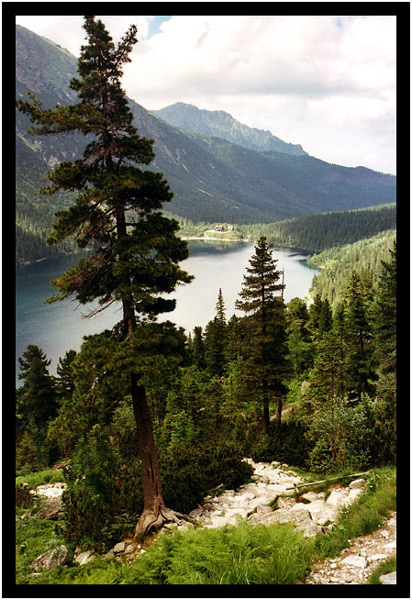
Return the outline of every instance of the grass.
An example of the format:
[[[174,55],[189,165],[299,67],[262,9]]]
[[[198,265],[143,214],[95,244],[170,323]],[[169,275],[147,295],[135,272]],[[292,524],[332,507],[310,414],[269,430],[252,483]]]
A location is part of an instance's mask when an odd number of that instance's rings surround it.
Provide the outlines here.
[[[158,535],[156,541],[129,567],[112,559],[96,559],[82,567],[58,568],[33,579],[30,583],[37,584],[193,584],[273,584],[288,585],[302,582],[315,562],[335,556],[348,545],[348,540],[376,529],[396,506],[396,469],[386,468],[375,471],[374,476],[369,478],[367,489],[353,505],[343,511],[330,533],[307,539],[290,524],[276,524],[266,527],[262,525],[255,527],[246,522],[218,529],[197,528]],[[34,558],[42,553],[39,542],[36,552],[31,552]],[[37,523],[39,541],[40,528],[47,527]],[[53,543],[59,544],[56,537]]]
[[[26,483],[28,484],[28,488],[34,490],[37,486],[49,483],[65,482],[63,471],[59,470],[46,469],[46,470],[41,471],[27,474],[16,477],[16,486]]]
[[[68,544],[56,530],[56,522],[35,517],[21,519],[16,522],[16,584],[22,584],[33,583],[29,576],[32,571],[30,566],[31,562],[43,554],[63,544],[70,549],[73,544]]]

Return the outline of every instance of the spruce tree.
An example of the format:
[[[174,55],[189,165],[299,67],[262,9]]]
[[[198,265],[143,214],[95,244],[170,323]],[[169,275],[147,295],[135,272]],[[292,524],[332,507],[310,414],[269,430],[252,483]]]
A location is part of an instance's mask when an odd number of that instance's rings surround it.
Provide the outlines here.
[[[222,376],[226,359],[225,356],[227,332],[227,324],[225,314],[225,307],[221,288],[219,291],[216,306],[216,315],[214,319],[208,323],[205,329],[205,360],[207,368],[212,376],[216,375],[220,377]]]
[[[137,165],[148,165],[154,158],[153,141],[140,136],[132,123],[133,117],[120,82],[124,63],[130,62],[129,55],[137,41],[135,25],[131,27],[116,46],[102,22],[93,16],[86,16],[83,20],[88,42],[82,47],[77,69],[78,75],[69,86],[78,93],[79,103],[69,106],[58,106],[54,109],[45,109],[33,93],[28,101],[17,101],[18,108],[29,116],[36,126],[30,130],[32,134],[49,135],[80,133],[86,136],[89,142],[81,159],[58,164],[48,176],[51,185],[42,191],[50,195],[63,189],[77,192],[76,204],[58,213],[49,242],[54,244],[72,236],[80,248],[92,251],[53,283],[59,292],[52,300],[73,296],[82,304],[98,299],[99,311],[116,302],[120,302],[123,316],[112,332],[120,344],[128,344],[144,320],[153,320],[157,315],[174,309],[175,301],[162,298],[159,294],[172,292],[178,283],[188,283],[192,278],[178,267],[178,262],[188,257],[187,244],[177,237],[178,222],[164,217],[160,211],[164,203],[172,200],[172,194],[162,174],[142,169]],[[176,517],[164,504],[151,418],[146,396],[146,388],[138,371],[130,364],[128,374],[118,373],[119,378],[127,377],[133,406],[142,462],[142,477],[144,497],[144,509],[135,530],[135,535],[140,536]]]
[[[49,367],[51,362],[44,351],[36,345],[29,345],[19,359],[20,367],[19,379],[23,381],[23,385],[17,390],[16,397],[17,432],[19,437],[25,432],[29,433],[35,445],[37,452],[37,457],[44,464],[48,464],[48,455],[45,443],[48,423],[57,415],[57,397],[54,379],[49,373]]]
[[[368,311],[368,299],[369,291],[364,289],[360,276],[356,271],[353,270],[347,281],[345,294],[345,298],[347,321],[347,335],[349,355],[348,358],[348,372],[351,382],[351,387],[350,396],[355,397],[360,401],[362,393],[369,393],[373,392],[373,386],[372,381],[377,378],[373,368],[373,352],[371,330]]]
[[[287,358],[287,342],[285,305],[282,297],[278,295],[285,287],[279,280],[281,275],[277,267],[277,260],[274,259],[272,246],[268,244],[266,239],[263,235],[257,243],[254,254],[250,260],[250,267],[246,267],[247,275],[244,275],[243,287],[239,295],[241,299],[236,301],[235,307],[247,313],[249,328],[246,352],[248,357],[251,381],[263,408],[263,423],[264,431],[268,434],[270,427],[269,405],[271,398],[276,398],[277,408],[276,417],[278,424],[281,418],[282,402],[282,396],[285,392],[285,387],[282,382],[290,367]]]

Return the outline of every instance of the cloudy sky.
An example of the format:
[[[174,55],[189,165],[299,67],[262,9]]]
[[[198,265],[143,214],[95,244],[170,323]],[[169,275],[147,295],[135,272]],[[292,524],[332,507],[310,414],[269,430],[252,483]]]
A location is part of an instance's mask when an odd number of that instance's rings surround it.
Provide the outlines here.
[[[176,102],[186,102],[208,110],[224,110],[246,125],[268,130],[285,141],[300,144],[311,155],[329,162],[352,167],[362,165],[381,172],[395,174],[396,32],[396,17],[392,16],[255,16],[171,16],[167,17],[101,16],[114,38],[118,40],[132,22],[137,24],[139,40],[132,53],[132,62],[126,67],[123,83],[128,95],[146,108],[155,110]],[[61,45],[77,56],[84,39],[81,16],[17,16],[17,23]]]

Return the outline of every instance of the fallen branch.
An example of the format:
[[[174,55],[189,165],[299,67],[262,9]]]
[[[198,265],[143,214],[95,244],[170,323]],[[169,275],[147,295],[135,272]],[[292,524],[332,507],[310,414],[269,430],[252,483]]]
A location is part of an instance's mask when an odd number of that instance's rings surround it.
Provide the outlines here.
[[[320,484],[324,483],[328,483],[333,481],[340,480],[345,478],[358,477],[363,475],[367,475],[371,473],[371,470],[365,472],[346,475],[342,475],[337,477],[332,478],[313,482],[309,482],[300,484],[296,484],[295,483],[293,487],[286,488],[287,490],[291,490],[295,489],[295,490],[302,487],[309,487]]]

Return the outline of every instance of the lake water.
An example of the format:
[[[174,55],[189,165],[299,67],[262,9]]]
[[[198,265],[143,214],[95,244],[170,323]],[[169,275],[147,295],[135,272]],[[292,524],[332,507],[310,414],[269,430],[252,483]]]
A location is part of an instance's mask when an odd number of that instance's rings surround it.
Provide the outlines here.
[[[79,350],[84,336],[100,332],[113,326],[121,317],[120,309],[113,306],[93,318],[84,318],[91,306],[80,306],[74,301],[68,299],[52,304],[44,304],[45,300],[56,292],[49,283],[78,261],[78,255],[46,260],[38,263],[17,268],[16,275],[16,376],[19,368],[18,359],[29,344],[35,344],[44,350],[51,361],[50,372],[55,374],[58,360],[69,349]],[[204,326],[214,317],[219,287],[222,291],[228,320],[233,314],[243,314],[235,310],[234,305],[242,286],[245,270],[254,251],[254,245],[249,243],[221,244],[192,241],[189,245],[190,257],[180,265],[196,278],[191,284],[179,286],[171,297],[177,298],[177,305],[175,311],[160,316],[158,320],[169,320],[191,332],[196,325]],[[307,295],[314,274],[317,270],[307,265],[304,256],[292,250],[274,248],[274,258],[278,259],[278,268],[285,270],[285,290],[284,295],[286,302],[297,296],[303,298]]]

